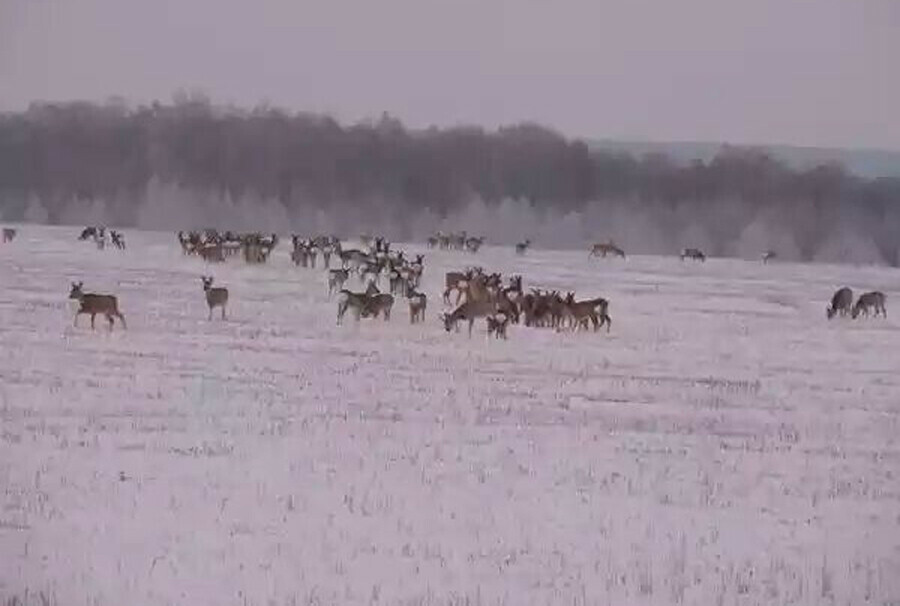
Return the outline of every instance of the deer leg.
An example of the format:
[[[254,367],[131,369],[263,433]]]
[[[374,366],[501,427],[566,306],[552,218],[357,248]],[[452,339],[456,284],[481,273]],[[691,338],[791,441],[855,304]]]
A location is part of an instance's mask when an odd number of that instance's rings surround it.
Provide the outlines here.
[[[226,318],[226,306],[223,305],[221,308],[221,316],[222,320],[225,320]]]
[[[116,316],[120,321],[124,329],[127,329],[127,325],[125,320],[124,315],[117,311]]]
[[[77,327],[77,321],[80,314],[80,312],[76,312],[73,322],[73,327]]]
[[[209,306],[208,320],[210,321],[212,320],[213,306]]]
[[[95,314],[92,313],[91,316],[91,327],[93,331],[95,327]]]
[[[468,337],[471,338],[472,332],[473,327],[475,318],[474,319],[474,316],[469,319]]]

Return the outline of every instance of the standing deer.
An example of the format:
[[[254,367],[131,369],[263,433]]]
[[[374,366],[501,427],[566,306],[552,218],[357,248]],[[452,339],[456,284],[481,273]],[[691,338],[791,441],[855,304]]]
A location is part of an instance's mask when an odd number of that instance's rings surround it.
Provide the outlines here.
[[[497,339],[507,339],[507,329],[509,322],[509,317],[501,312],[497,314],[486,316],[488,337],[493,336]]]
[[[830,304],[825,311],[829,320],[839,313],[843,317],[850,313],[853,302],[853,293],[851,289],[847,287],[842,287],[834,293]]]
[[[226,311],[229,295],[227,288],[219,287],[213,287],[213,277],[204,277],[201,278],[209,310],[209,320],[212,320],[213,311],[215,307],[220,307],[222,320],[226,320]]]
[[[878,316],[880,312],[886,318],[887,316],[885,304],[885,295],[879,291],[875,291],[865,293],[859,297],[852,310],[852,318],[856,319],[860,313],[864,313],[868,318],[870,309],[874,308],[874,316]]]
[[[694,248],[684,248],[681,252],[680,257],[683,262],[687,258],[694,260],[705,262],[706,256],[700,249]]]
[[[2,239],[4,243],[8,243],[12,242],[15,238],[17,233],[15,229],[11,228],[3,228],[2,233]]]
[[[771,260],[777,258],[777,253],[772,250],[767,250],[762,254],[761,259],[763,264],[767,264]]]
[[[386,293],[378,293],[369,296],[360,313],[361,317],[370,317],[377,318],[380,312],[382,314],[384,321],[389,321],[394,300],[393,295]]]
[[[575,301],[573,292],[569,292],[563,304],[563,312],[570,320],[570,329],[575,330],[580,327],[586,328],[590,320],[595,331],[605,324],[609,333],[611,326],[611,319],[608,313],[608,301],[601,297],[583,301]]]
[[[365,293],[358,293],[352,292],[346,289],[341,289],[338,294],[337,321],[337,325],[341,325],[344,316],[347,310],[352,308],[357,322],[359,321],[362,313],[371,297],[379,293],[378,289],[373,282],[370,282]]]
[[[114,318],[118,318],[124,328],[128,329],[124,316],[119,312],[117,298],[111,295],[88,293],[83,293],[83,282],[72,283],[69,299],[79,300],[80,306],[74,317],[73,326],[77,327],[78,315],[87,314],[91,316],[91,328],[94,329],[96,315],[101,314],[105,315],[109,323],[109,329],[112,330],[114,323]]]
[[[407,292],[407,297],[409,306],[410,320],[411,324],[424,321],[427,305],[427,298],[425,294],[418,292],[411,287]]]
[[[517,243],[515,248],[517,255],[524,255],[527,251],[531,244],[530,239],[527,239],[522,242]]]
[[[349,278],[350,273],[350,269],[330,269],[328,276],[328,296],[331,297],[333,293],[341,290],[346,282]]]

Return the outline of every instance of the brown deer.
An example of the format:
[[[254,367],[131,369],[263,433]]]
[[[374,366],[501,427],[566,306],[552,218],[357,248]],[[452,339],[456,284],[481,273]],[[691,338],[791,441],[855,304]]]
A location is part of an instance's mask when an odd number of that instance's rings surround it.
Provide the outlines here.
[[[352,292],[346,289],[341,289],[338,294],[337,320],[337,324],[341,325],[344,316],[348,309],[352,308],[357,322],[359,321],[362,313],[371,297],[379,293],[378,289],[373,282],[370,282],[365,293],[358,293]]]
[[[589,257],[601,256],[605,258],[609,255],[621,257],[623,259],[627,258],[624,251],[610,241],[606,243],[597,243],[593,244],[589,253]]]
[[[476,318],[490,316],[496,312],[496,305],[491,301],[466,301],[452,312],[441,316],[446,332],[450,332],[454,327],[458,332],[458,322],[462,320],[468,321],[469,325],[468,333],[471,338],[473,325]]]
[[[410,320],[411,324],[424,321],[427,304],[427,298],[425,294],[418,292],[411,288],[407,291],[407,297],[409,306]]]
[[[378,293],[369,296],[360,313],[361,317],[370,317],[377,318],[380,312],[382,314],[384,321],[389,321],[393,305],[395,300],[392,294],[385,293]]]
[[[885,304],[885,295],[879,291],[873,291],[862,294],[858,299],[852,310],[852,318],[856,319],[860,313],[864,313],[868,318],[870,309],[874,308],[874,316],[878,316],[880,312],[886,318],[887,316]]]
[[[517,243],[515,248],[517,255],[524,255],[527,251],[531,244],[531,240],[527,239],[522,242]]]
[[[8,243],[12,242],[15,238],[17,234],[16,229],[10,228],[3,228],[2,233],[2,240],[4,243]]]
[[[761,259],[763,264],[768,264],[769,261],[777,258],[777,253],[772,250],[767,250],[762,254]]]
[[[847,287],[842,287],[833,294],[830,305],[826,309],[827,318],[830,320],[837,314],[843,317],[850,313],[853,302],[853,293],[851,289]]]
[[[328,296],[331,297],[336,292],[342,289],[344,285],[349,278],[350,273],[350,269],[330,269],[328,276]]]
[[[486,316],[488,337],[493,336],[497,339],[507,339],[507,328],[510,320],[509,316],[502,313]]]
[[[570,326],[571,330],[575,330],[580,327],[586,328],[589,320],[592,324],[595,331],[605,324],[609,333],[611,326],[611,319],[608,313],[608,301],[601,297],[583,301],[575,301],[573,292],[569,292],[563,303],[564,314],[571,320]]]
[[[228,303],[229,293],[227,288],[219,287],[213,287],[213,278],[204,276],[201,278],[206,297],[207,304],[209,309],[209,320],[212,320],[213,311],[215,307],[220,307],[222,320],[226,320],[226,308]]]
[[[465,289],[467,288],[468,281],[473,277],[473,272],[470,271],[466,272],[447,272],[445,276],[445,290],[443,296],[444,303],[450,305],[450,293],[455,290],[457,294],[456,303],[458,305]]]
[[[680,257],[683,262],[687,258],[698,261],[705,262],[706,256],[702,251],[696,248],[684,248],[681,252]]]
[[[96,315],[101,314],[105,315],[109,323],[109,329],[112,330],[114,323],[114,318],[118,318],[123,327],[127,329],[127,325],[124,317],[118,310],[118,302],[115,296],[111,295],[88,293],[83,293],[83,282],[72,283],[69,299],[79,300],[80,306],[74,317],[73,326],[77,327],[78,315],[87,314],[91,316],[91,325],[92,331],[95,327],[95,319]]]

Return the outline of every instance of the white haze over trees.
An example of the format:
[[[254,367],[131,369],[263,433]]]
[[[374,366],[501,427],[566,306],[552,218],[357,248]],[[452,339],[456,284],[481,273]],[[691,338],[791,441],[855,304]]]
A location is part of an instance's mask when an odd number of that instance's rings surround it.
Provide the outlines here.
[[[783,259],[898,264],[900,237],[900,178],[860,178],[833,164],[803,170],[790,167],[758,150],[724,147],[713,159],[685,164],[662,154],[632,155],[594,148],[530,123],[488,131],[475,127],[410,130],[386,114],[378,121],[343,126],[330,118],[263,107],[249,111],[215,106],[203,97],[179,95],[172,104],[131,108],[123,103],[33,104],[26,112],[0,114],[0,219],[54,224],[103,224],[165,230],[211,227],[269,232],[332,233],[349,238],[363,232],[384,234],[394,240],[421,240],[436,230],[466,230],[499,245],[529,239],[540,247],[577,248],[594,241],[612,239],[631,253],[670,254],[686,246],[697,246],[716,256],[757,257],[764,249],[775,249]]]

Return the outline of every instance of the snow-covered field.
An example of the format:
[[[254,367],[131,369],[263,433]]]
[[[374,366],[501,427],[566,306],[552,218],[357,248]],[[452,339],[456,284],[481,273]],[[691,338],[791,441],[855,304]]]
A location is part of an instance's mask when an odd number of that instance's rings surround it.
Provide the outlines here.
[[[521,259],[508,249],[485,249],[478,255],[427,251],[425,289],[431,298],[427,323],[410,327],[404,305],[389,323],[368,320],[337,327],[323,272],[293,268],[283,243],[267,266],[250,267],[237,260],[215,267],[182,255],[173,234],[127,231],[128,251],[101,250],[75,240],[79,229],[25,227],[15,242],[0,247],[0,603],[77,605],[538,604],[900,604],[900,323],[893,318],[825,321],[825,304],[837,286],[885,290],[889,315],[900,296],[900,272],[888,268],[783,264],[713,259],[704,264],[654,257],[588,261],[586,252],[535,251]],[[481,322],[476,336],[445,333],[438,319],[443,272],[475,262],[508,273],[522,273],[529,286],[555,287],[610,298],[611,333],[565,334],[513,326],[507,342],[487,341]],[[69,285],[83,279],[87,291],[118,293],[129,330],[90,330],[87,316],[73,329]],[[231,291],[230,319],[209,322],[199,276],[210,272]]]

